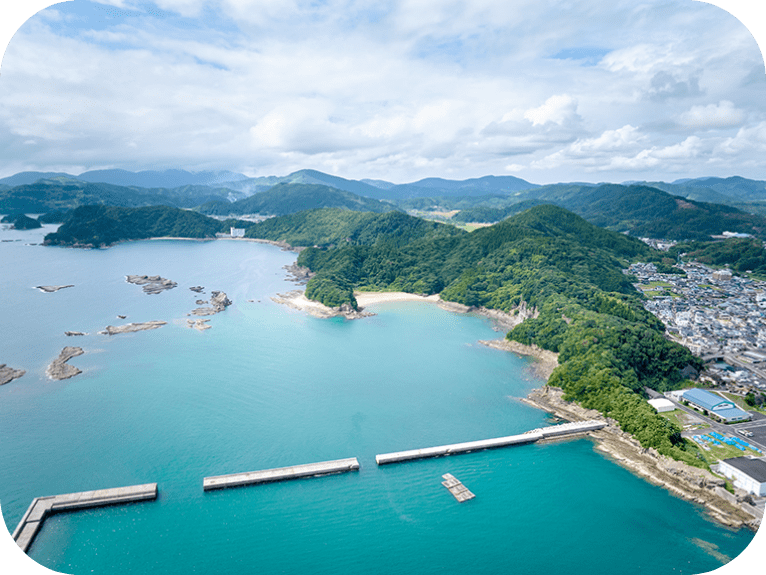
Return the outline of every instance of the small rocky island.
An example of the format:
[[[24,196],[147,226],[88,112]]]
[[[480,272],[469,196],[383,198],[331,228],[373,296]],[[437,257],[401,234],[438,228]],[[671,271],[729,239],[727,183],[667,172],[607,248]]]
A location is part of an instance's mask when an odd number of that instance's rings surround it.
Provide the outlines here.
[[[165,278],[158,276],[136,275],[126,275],[126,282],[137,285],[142,285],[144,292],[150,295],[154,294],[158,294],[164,291],[177,287],[177,283]]]
[[[5,364],[0,364],[0,385],[3,385],[15,379],[22,377],[26,373],[25,370],[17,370],[9,367]]]
[[[72,358],[84,354],[83,348],[77,347],[72,347],[68,346],[63,349],[59,355],[47,368],[46,373],[49,378],[55,380],[61,380],[70,378],[81,373],[81,370],[66,363]]]
[[[120,326],[107,326],[104,330],[99,332],[99,334],[108,335],[112,335],[156,329],[168,323],[164,321],[154,320],[153,321],[137,323],[132,323]]]
[[[73,283],[68,285],[50,286],[36,286],[36,288],[43,292],[48,293],[52,293],[58,291],[62,289],[74,287]]]
[[[203,316],[214,315],[222,311],[233,303],[227,296],[227,294],[221,291],[211,291],[212,296],[209,301],[209,307],[200,307],[193,310],[189,315]]]

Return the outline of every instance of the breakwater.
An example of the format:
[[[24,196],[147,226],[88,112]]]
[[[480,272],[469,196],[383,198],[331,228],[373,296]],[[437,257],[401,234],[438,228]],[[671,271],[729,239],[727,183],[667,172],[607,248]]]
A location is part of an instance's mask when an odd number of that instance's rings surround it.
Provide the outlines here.
[[[88,508],[120,504],[157,499],[157,483],[73,493],[35,498],[32,502],[13,533],[13,538],[21,549],[26,552],[30,546],[47,516],[53,513]]]
[[[207,477],[203,479],[203,487],[204,491],[262,483],[341,473],[357,470],[361,467],[356,457],[337,460],[255,471],[218,476]]]
[[[559,438],[601,429],[606,426],[605,422],[594,420],[589,421],[568,423],[532,430],[522,434],[497,438],[403,451],[376,455],[376,464],[381,465],[411,460],[444,456],[480,450],[531,443],[544,439]]]

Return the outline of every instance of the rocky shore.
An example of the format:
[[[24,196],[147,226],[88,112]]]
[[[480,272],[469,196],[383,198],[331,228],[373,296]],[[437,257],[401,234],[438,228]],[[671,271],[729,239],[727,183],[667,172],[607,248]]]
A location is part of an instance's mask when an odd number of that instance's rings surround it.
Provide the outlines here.
[[[112,335],[142,331],[156,329],[168,323],[164,321],[155,320],[153,321],[138,323],[132,323],[120,326],[107,326],[104,330],[99,332],[99,334],[108,335]]]
[[[15,379],[22,377],[26,372],[25,370],[17,370],[9,367],[5,364],[0,364],[0,385],[6,384]]]
[[[534,345],[528,346],[503,338],[504,339],[486,340],[479,340],[479,343],[496,349],[512,352],[518,354],[533,357],[536,361],[531,365],[535,375],[543,379],[547,380],[558,365],[558,354],[538,347]]]
[[[50,379],[57,380],[61,380],[70,378],[83,372],[81,370],[66,363],[72,358],[84,354],[83,348],[75,347],[66,346],[61,352],[57,358],[50,364],[46,370],[46,374]]]
[[[374,314],[360,310],[355,310],[348,304],[344,304],[337,308],[332,308],[307,298],[302,290],[294,290],[289,292],[275,295],[271,299],[275,302],[308,313],[313,316],[320,318],[343,317],[347,319],[357,319],[370,316]]]
[[[607,428],[589,433],[597,443],[596,448],[609,456],[612,460],[654,484],[665,488],[675,495],[704,506],[711,517],[721,523],[734,528],[746,527],[756,530],[760,522],[742,508],[736,497],[724,490],[725,481],[709,472],[660,455],[656,450],[643,448],[633,437],[620,429],[616,421],[606,418],[597,411],[585,409],[575,403],[563,401],[563,390],[545,385],[542,389],[533,390],[523,402],[569,421],[581,421],[593,419],[606,420]]]
[[[142,285],[144,292],[150,295],[154,294],[158,294],[164,291],[177,287],[177,283],[165,278],[158,276],[136,275],[126,275],[126,282],[137,285]]]

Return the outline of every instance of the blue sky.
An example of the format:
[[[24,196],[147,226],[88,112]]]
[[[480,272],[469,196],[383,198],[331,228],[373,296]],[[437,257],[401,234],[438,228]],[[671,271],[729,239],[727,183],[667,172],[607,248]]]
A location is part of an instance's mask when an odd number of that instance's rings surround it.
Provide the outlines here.
[[[578,181],[673,180],[686,177],[739,175],[766,180],[762,159],[766,150],[766,77],[759,47],[746,27],[721,8],[692,0],[397,0],[155,0],[76,0],[51,6],[28,20],[9,43],[0,71],[0,177],[24,170],[57,170],[78,173],[91,169],[230,169],[252,175],[282,175],[305,167],[352,178],[377,178],[399,183],[431,176],[460,179],[485,175],[515,175],[533,182]]]

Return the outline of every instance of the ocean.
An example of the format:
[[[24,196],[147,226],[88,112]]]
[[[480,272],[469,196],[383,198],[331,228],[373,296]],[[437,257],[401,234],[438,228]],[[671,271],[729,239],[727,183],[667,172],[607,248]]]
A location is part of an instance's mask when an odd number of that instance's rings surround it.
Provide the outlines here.
[[[156,501],[49,516],[28,554],[43,566],[69,574],[312,573],[515,573],[631,574],[700,573],[715,569],[738,555],[753,538],[753,532],[729,530],[709,520],[704,510],[636,477],[595,450],[590,438],[521,446],[377,467],[375,454],[516,434],[556,421],[518,400],[543,382],[534,376],[529,359],[483,346],[477,340],[503,337],[485,317],[448,312],[430,303],[406,302],[370,305],[376,316],[355,320],[314,318],[271,301],[270,296],[294,289],[283,268],[297,257],[274,246],[242,241],[145,241],[124,243],[101,251],[36,246],[55,225],[39,231],[0,230],[0,315],[4,332],[0,362],[28,373],[0,388],[0,502],[7,527],[12,532],[34,497],[154,482],[160,490]],[[344,458],[358,457],[359,472],[203,493],[202,477]],[[214,290],[224,291],[234,304],[210,319],[211,330],[188,329],[186,315]],[[44,370],[65,346],[81,346],[86,353],[69,361],[84,372],[71,379],[51,382]],[[178,287],[152,296],[124,279],[132,275],[158,275],[178,283]],[[160,329],[110,336],[97,333],[108,325],[166,320]],[[441,484],[443,473],[453,473],[477,498],[459,504]],[[45,294],[34,286],[69,284],[75,286]],[[82,331],[89,335],[68,337],[64,331]],[[203,285],[202,295],[188,289]]]

